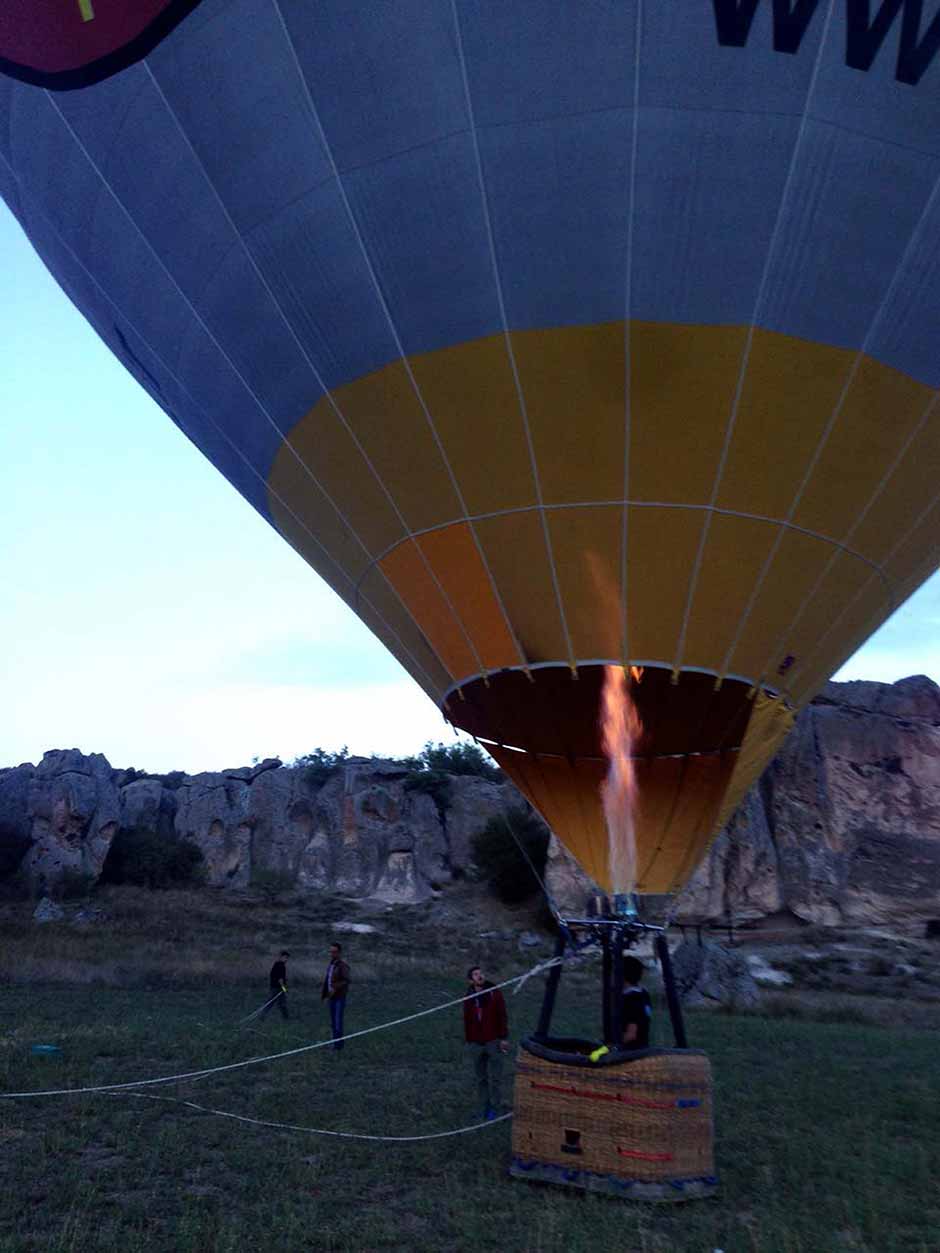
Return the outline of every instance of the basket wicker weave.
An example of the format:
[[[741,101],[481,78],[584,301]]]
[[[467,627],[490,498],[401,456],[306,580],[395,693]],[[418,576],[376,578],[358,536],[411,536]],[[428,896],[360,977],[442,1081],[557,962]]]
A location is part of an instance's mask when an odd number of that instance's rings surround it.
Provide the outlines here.
[[[519,1048],[515,1089],[511,1175],[642,1200],[675,1201],[711,1195],[717,1189],[713,1151],[711,1067],[706,1054],[696,1050],[648,1050],[610,1054],[595,1064],[566,1041],[564,1049],[526,1039]]]

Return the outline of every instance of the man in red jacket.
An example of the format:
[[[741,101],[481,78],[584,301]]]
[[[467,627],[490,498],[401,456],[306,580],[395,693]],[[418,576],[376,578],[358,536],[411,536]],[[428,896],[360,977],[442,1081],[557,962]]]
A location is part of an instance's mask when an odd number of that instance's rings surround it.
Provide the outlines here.
[[[501,991],[485,978],[481,967],[475,966],[468,971],[470,985],[463,1005],[466,1048],[472,1060],[484,1120],[490,1121],[498,1117],[503,1061],[503,1055],[508,1052],[508,1021],[506,1005]]]

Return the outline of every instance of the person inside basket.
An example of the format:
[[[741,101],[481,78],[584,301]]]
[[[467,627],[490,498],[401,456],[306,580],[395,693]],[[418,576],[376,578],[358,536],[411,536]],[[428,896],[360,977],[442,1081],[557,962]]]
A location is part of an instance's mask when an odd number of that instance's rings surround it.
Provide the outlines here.
[[[652,1007],[650,995],[642,985],[644,970],[642,962],[634,956],[628,955],[623,960],[624,982],[622,1018],[623,1030],[623,1048],[630,1050],[648,1049]]]
[[[484,1120],[491,1121],[498,1116],[504,1053],[508,1052],[508,1019],[506,1005],[501,991],[485,978],[481,967],[475,966],[468,971],[469,986],[466,999],[463,1003],[465,1046],[471,1061]]]

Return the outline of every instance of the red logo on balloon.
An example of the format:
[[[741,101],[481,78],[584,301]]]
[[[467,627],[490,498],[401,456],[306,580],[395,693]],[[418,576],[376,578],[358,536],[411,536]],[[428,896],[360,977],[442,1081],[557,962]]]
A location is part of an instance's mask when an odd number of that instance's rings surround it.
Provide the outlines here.
[[[69,89],[85,86],[113,75],[149,53],[198,4],[197,0],[72,0],[4,0],[0,12],[0,73],[46,88]]]

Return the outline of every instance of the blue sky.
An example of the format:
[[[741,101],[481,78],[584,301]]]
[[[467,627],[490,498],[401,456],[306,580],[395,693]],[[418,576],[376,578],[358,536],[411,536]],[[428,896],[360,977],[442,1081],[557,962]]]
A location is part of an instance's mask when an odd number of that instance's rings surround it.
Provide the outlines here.
[[[288,759],[319,746],[401,754],[453,735],[432,704],[363,625],[187,441],[105,348],[43,267],[7,209],[0,203],[0,486],[4,542],[0,548],[0,767],[39,759],[46,748],[67,747],[103,752],[113,764],[157,771],[219,769],[273,754]],[[891,681],[918,672],[940,680],[940,577],[934,576],[837,676]]]

